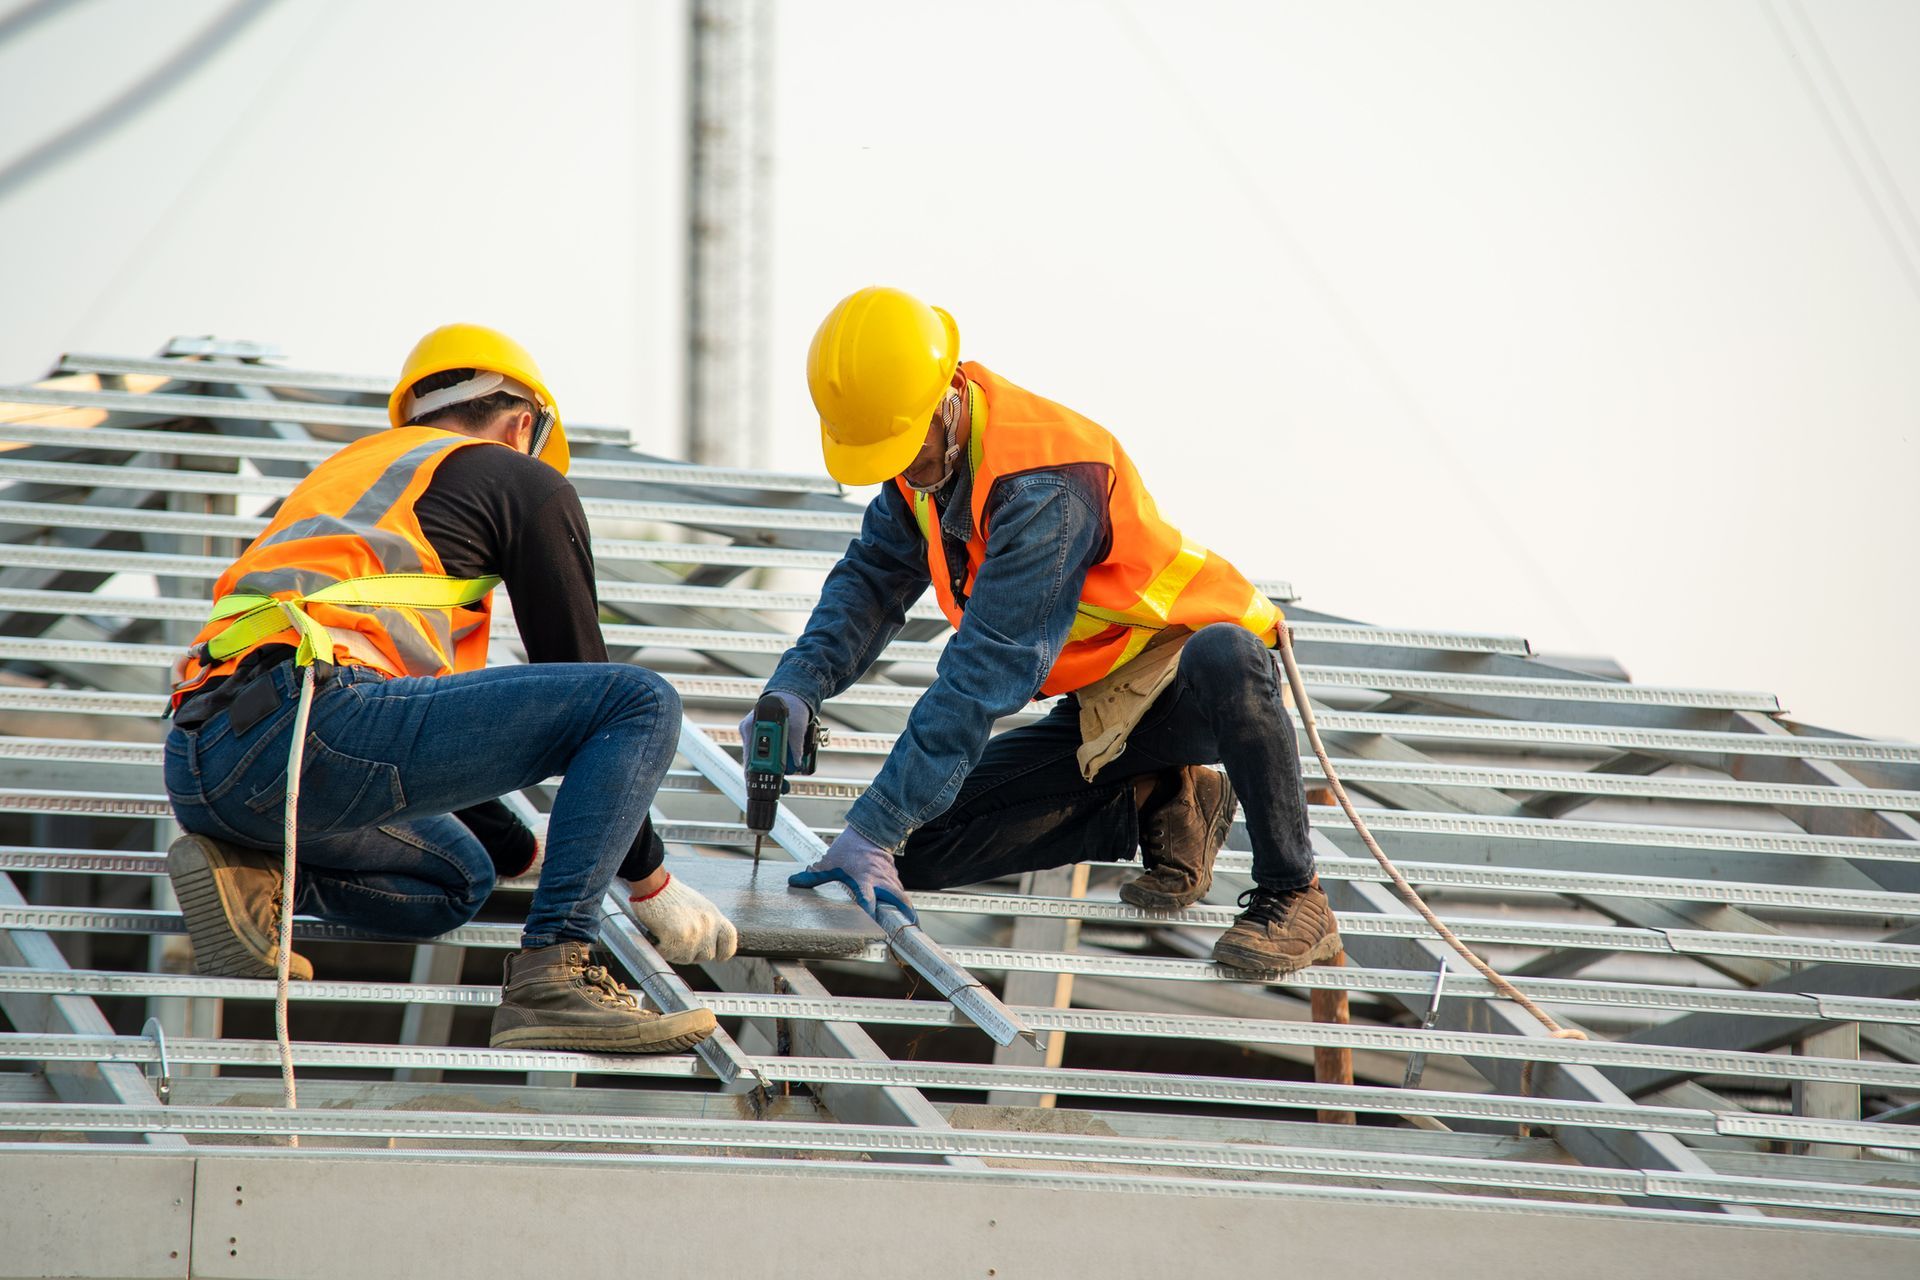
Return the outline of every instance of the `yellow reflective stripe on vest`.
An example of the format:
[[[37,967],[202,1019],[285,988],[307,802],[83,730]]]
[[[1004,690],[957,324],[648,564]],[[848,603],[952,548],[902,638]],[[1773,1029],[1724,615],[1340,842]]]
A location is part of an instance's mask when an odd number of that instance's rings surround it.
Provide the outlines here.
[[[1237,622],[1239,626],[1264,638],[1276,630],[1283,616],[1280,609],[1259,589],[1255,587],[1248,607]]]
[[[1181,549],[1172,562],[1158,573],[1143,592],[1135,605],[1125,610],[1108,609],[1082,602],[1077,605],[1076,629],[1080,627],[1082,618],[1098,621],[1102,627],[1089,629],[1088,636],[1109,625],[1164,627],[1178,598],[1204,565],[1209,554],[1207,550],[1188,540],[1183,540]]]
[[[1121,652],[1105,673],[1110,675],[1137,657],[1148,645],[1161,629],[1150,627],[1133,627]]]
[[[429,609],[450,609],[472,604],[484,598],[501,580],[496,576],[465,579],[429,574],[379,574],[342,580],[305,595],[284,599],[252,593],[233,593],[214,603],[209,620],[233,619],[229,626],[206,643],[208,655],[216,661],[231,657],[290,627],[301,635],[296,664],[305,666],[320,658],[331,662],[334,644],[326,628],[312,619],[302,606],[313,603],[369,608],[402,607]]]

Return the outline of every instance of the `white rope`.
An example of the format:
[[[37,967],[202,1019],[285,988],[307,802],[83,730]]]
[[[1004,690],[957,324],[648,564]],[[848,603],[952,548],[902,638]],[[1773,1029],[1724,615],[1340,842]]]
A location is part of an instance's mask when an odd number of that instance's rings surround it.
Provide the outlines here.
[[[280,900],[276,979],[275,1022],[285,1105],[289,1110],[297,1107],[296,1086],[289,1027],[289,997],[299,784],[304,755],[304,744],[315,685],[316,666],[310,664],[301,669],[301,685],[288,756],[283,835],[283,875]],[[289,1145],[298,1147],[298,1136],[289,1134]]]

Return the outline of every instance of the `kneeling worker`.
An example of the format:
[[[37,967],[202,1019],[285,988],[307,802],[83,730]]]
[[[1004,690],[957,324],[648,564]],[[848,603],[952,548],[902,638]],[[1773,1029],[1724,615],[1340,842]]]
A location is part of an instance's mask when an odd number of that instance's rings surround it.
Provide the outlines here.
[[[264,978],[275,974],[287,771],[304,661],[319,660],[299,785],[294,902],[300,912],[390,938],[428,940],[471,921],[499,879],[527,872],[537,859],[533,836],[497,799],[561,773],[537,885],[491,1032],[494,1047],[657,1053],[688,1047],[712,1034],[711,1012],[651,1013],[589,957],[604,894],[617,873],[632,882],[633,911],[671,961],[727,958],[735,947],[734,927],[702,895],[670,877],[646,816],[675,751],[681,715],[677,693],[656,673],[608,661],[599,623],[588,525],[567,471],[567,439],[539,370],[517,342],[486,328],[453,324],[426,335],[410,354],[390,398],[391,429],[348,444],[309,474],[216,585],[213,616],[177,669],[164,778],[183,835],[167,858],[201,973]],[[486,668],[493,585],[506,583],[530,664]],[[311,978],[310,962],[290,956],[294,977]]]
[[[883,484],[799,639],[767,683],[797,724],[851,685],[879,656],[930,581],[955,633],[892,751],[824,858],[791,879],[802,887],[840,880],[871,913],[884,900],[910,912],[905,888],[939,888],[1142,850],[1144,871],[1120,888],[1123,899],[1149,909],[1183,908],[1205,895],[1238,798],[1245,806],[1256,882],[1214,950],[1215,961],[1243,971],[1286,972],[1335,956],[1341,943],[1312,862],[1294,735],[1269,650],[1283,622],[1276,607],[1225,560],[1189,542],[1162,517],[1123,448],[1100,426],[959,357],[953,318],[895,289],[867,288],[840,302],[817,330],[807,367],[828,471],[845,485]],[[988,740],[993,721],[1044,695],[1066,695],[1044,719]]]

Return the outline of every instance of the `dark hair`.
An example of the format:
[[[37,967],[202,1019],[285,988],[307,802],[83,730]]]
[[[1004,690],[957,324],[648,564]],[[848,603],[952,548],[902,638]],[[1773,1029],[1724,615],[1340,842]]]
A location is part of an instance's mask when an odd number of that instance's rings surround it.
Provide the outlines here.
[[[496,391],[480,398],[448,406],[411,420],[412,425],[430,425],[439,424],[475,429],[488,426],[499,412],[510,410],[533,410],[534,406],[525,399],[504,391]],[[448,370],[424,377],[413,384],[410,390],[415,396],[461,383],[476,377],[477,370],[470,368]]]

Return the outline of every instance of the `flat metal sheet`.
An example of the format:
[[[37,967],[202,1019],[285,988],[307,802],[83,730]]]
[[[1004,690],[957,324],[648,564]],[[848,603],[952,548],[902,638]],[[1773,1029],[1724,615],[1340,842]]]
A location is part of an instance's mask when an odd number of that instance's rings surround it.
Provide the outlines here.
[[[842,897],[789,887],[787,881],[796,865],[775,848],[768,837],[769,855],[759,863],[735,858],[690,857],[674,859],[671,873],[709,898],[736,925],[742,954],[798,959],[855,959],[864,957],[870,946],[885,945],[885,934],[866,912]]]

